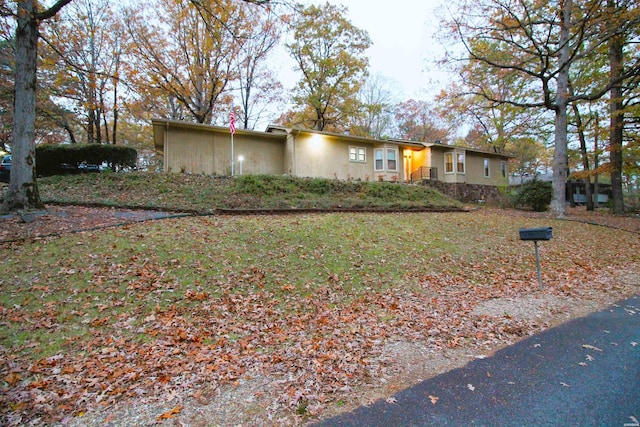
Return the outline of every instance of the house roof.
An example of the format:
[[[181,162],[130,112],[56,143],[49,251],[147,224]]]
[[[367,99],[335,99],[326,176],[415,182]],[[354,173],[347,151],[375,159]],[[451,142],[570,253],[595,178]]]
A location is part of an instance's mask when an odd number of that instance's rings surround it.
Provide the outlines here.
[[[170,128],[174,128],[193,129],[207,131],[216,131],[224,133],[230,133],[229,127],[204,124],[158,118],[151,119],[153,127]],[[265,134],[265,132],[242,129],[236,129],[235,135],[259,135],[262,137],[278,139],[283,139],[283,135],[273,134],[274,135]],[[154,145],[156,150],[162,152],[164,149],[164,143],[161,132],[154,133]]]
[[[266,132],[270,133],[275,132],[298,133],[315,134],[338,138],[345,140],[350,140],[356,142],[374,144],[391,144],[406,148],[419,150],[425,148],[425,145],[419,142],[395,139],[380,139],[362,136],[352,135],[343,133],[339,133],[295,127],[290,127],[292,128],[272,124],[267,127]]]
[[[420,144],[424,147],[446,151],[458,149],[459,150],[464,150],[465,152],[469,152],[476,153],[488,156],[499,157],[507,159],[516,158],[515,156],[483,150],[472,148],[439,143],[437,142],[421,142]],[[404,140],[394,139],[394,141],[402,141]]]

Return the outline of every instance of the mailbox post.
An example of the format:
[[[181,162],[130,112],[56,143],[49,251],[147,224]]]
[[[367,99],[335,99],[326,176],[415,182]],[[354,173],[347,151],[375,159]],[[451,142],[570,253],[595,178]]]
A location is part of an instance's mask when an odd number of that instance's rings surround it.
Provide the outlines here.
[[[552,227],[543,227],[539,228],[523,228],[519,230],[520,240],[527,241],[533,241],[535,249],[536,264],[538,280],[541,290],[543,286],[541,275],[540,263],[538,249],[538,241],[543,240],[550,240],[552,237]]]

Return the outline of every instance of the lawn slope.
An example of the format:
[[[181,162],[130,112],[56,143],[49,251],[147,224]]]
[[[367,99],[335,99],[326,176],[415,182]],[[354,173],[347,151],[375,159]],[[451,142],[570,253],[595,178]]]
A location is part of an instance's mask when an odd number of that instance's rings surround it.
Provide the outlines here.
[[[134,173],[103,173],[99,174],[72,175],[43,178],[38,181],[40,194],[44,203],[95,205],[190,211],[206,214],[217,209],[410,209],[462,210],[462,204],[429,187],[388,183],[332,180],[315,178],[302,179],[285,176],[243,176],[235,178],[180,174]]]

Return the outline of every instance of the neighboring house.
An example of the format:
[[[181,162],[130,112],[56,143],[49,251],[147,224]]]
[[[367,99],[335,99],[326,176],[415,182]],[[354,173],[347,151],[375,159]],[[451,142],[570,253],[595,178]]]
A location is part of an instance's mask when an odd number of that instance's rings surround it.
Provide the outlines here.
[[[584,180],[567,179],[565,189],[565,195],[566,199],[571,205],[576,204],[580,205],[585,204],[587,199],[586,194],[586,184]],[[611,188],[610,179],[605,176],[600,176],[598,186],[595,185],[594,177],[589,178],[592,196],[592,200],[599,205],[606,205],[611,195]],[[523,175],[514,175],[509,178],[509,185],[513,187],[518,187],[534,180],[549,182],[553,182],[553,173],[545,173],[529,174],[527,173]],[[595,195],[596,186],[598,191],[597,199]]]
[[[425,143],[395,139],[384,140],[296,128],[270,125],[265,132],[237,130],[233,138],[234,168],[236,174],[286,174],[299,177],[320,177],[346,180],[415,182],[425,180],[491,186],[506,186],[508,182],[507,163],[509,156],[435,143]],[[214,175],[231,175],[231,136],[229,128],[160,119],[152,119],[155,150],[164,158],[164,171]]]

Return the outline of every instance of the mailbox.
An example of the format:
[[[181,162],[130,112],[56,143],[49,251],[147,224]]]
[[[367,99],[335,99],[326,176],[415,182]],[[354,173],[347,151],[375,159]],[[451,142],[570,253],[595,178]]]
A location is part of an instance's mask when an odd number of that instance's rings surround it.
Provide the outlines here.
[[[539,228],[523,228],[519,230],[520,240],[535,241],[546,240],[550,240],[552,237],[552,227],[541,227]]]

